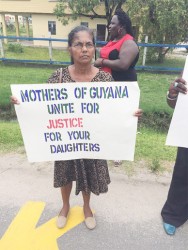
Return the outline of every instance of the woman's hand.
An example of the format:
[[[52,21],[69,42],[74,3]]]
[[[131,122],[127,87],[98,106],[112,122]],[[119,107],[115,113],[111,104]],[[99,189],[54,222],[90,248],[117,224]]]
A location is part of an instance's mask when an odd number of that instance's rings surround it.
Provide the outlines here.
[[[94,62],[94,66],[97,67],[102,67],[103,65],[102,64],[104,59],[102,58],[96,58],[98,59]]]
[[[19,105],[20,103],[16,97],[15,96],[11,96],[10,99],[10,100],[12,104],[16,104]]]
[[[134,116],[138,117],[139,118],[142,116],[143,112],[143,110],[142,109],[138,109],[134,114]]]
[[[178,96],[179,92],[184,93],[182,94],[187,94],[187,92],[186,81],[181,78],[177,78],[173,83],[172,82],[169,88],[169,92],[168,97],[173,99],[174,97],[174,99]]]
[[[175,81],[170,84],[169,91],[167,93],[167,102],[170,107],[175,108],[176,103],[177,99],[179,93],[187,94],[187,92],[186,81],[181,78],[177,78]]]

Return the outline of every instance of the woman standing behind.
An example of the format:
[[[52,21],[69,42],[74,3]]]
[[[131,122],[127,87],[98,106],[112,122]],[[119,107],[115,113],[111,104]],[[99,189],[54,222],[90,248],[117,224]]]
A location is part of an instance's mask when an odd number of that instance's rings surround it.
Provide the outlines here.
[[[137,77],[135,69],[135,66],[138,60],[139,56],[139,52],[138,47],[134,40],[132,29],[131,21],[127,14],[121,9],[118,9],[112,18],[110,26],[109,25],[110,40],[105,46],[101,48],[100,53],[100,58],[97,59],[94,64],[97,67],[101,67],[101,69],[112,74],[113,79],[116,81],[137,81]]]
[[[102,70],[110,73],[115,81],[137,81],[137,75],[135,70],[135,66],[138,60],[139,56],[139,52],[138,47],[134,40],[131,21],[129,17],[122,9],[117,9],[112,18],[111,23],[109,26],[110,40],[105,46],[101,48],[100,53],[100,58],[97,59],[94,64],[97,67],[101,67]],[[116,167],[123,161],[114,161]]]

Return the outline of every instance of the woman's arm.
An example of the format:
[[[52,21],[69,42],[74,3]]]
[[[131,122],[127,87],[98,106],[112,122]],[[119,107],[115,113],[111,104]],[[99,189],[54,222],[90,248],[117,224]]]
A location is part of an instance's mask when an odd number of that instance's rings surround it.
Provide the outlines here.
[[[184,94],[188,94],[187,93],[186,81],[181,78],[177,78],[176,80],[172,82],[169,88],[169,91],[167,93],[167,102],[170,107],[175,108],[176,103],[178,95],[180,92]]]
[[[99,58],[95,61],[94,65],[97,67],[108,67],[116,71],[122,71],[127,70],[134,61],[139,52],[138,47],[134,41],[132,40],[128,40],[124,42],[120,50],[119,57],[119,58],[115,60],[111,60],[107,59]]]

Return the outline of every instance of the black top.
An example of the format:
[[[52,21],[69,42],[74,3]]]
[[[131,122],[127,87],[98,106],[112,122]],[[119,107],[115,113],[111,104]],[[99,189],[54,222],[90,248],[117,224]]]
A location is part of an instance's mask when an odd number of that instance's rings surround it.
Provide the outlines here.
[[[115,81],[137,81],[137,76],[135,68],[135,66],[139,58],[139,53],[138,53],[135,59],[128,69],[123,71],[118,71],[112,70],[112,76]],[[115,60],[119,58],[119,51],[116,49],[114,49],[114,50],[110,52],[109,57],[110,60]]]

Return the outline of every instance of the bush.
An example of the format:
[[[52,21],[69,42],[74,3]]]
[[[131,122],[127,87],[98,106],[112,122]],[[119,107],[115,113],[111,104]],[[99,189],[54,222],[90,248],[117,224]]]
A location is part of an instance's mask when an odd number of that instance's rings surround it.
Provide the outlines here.
[[[169,128],[169,125],[171,121],[172,115],[166,112],[162,111],[153,111],[151,112],[143,113],[143,115],[140,122],[140,126],[150,127],[154,129],[154,130],[161,131],[165,131],[167,132]]]
[[[9,43],[8,46],[8,51],[16,53],[23,53],[24,49],[23,51],[23,46],[21,44],[17,43]]]
[[[154,173],[156,173],[160,171],[161,169],[160,160],[156,158],[154,159],[153,159],[151,164],[150,167],[151,171]]]

